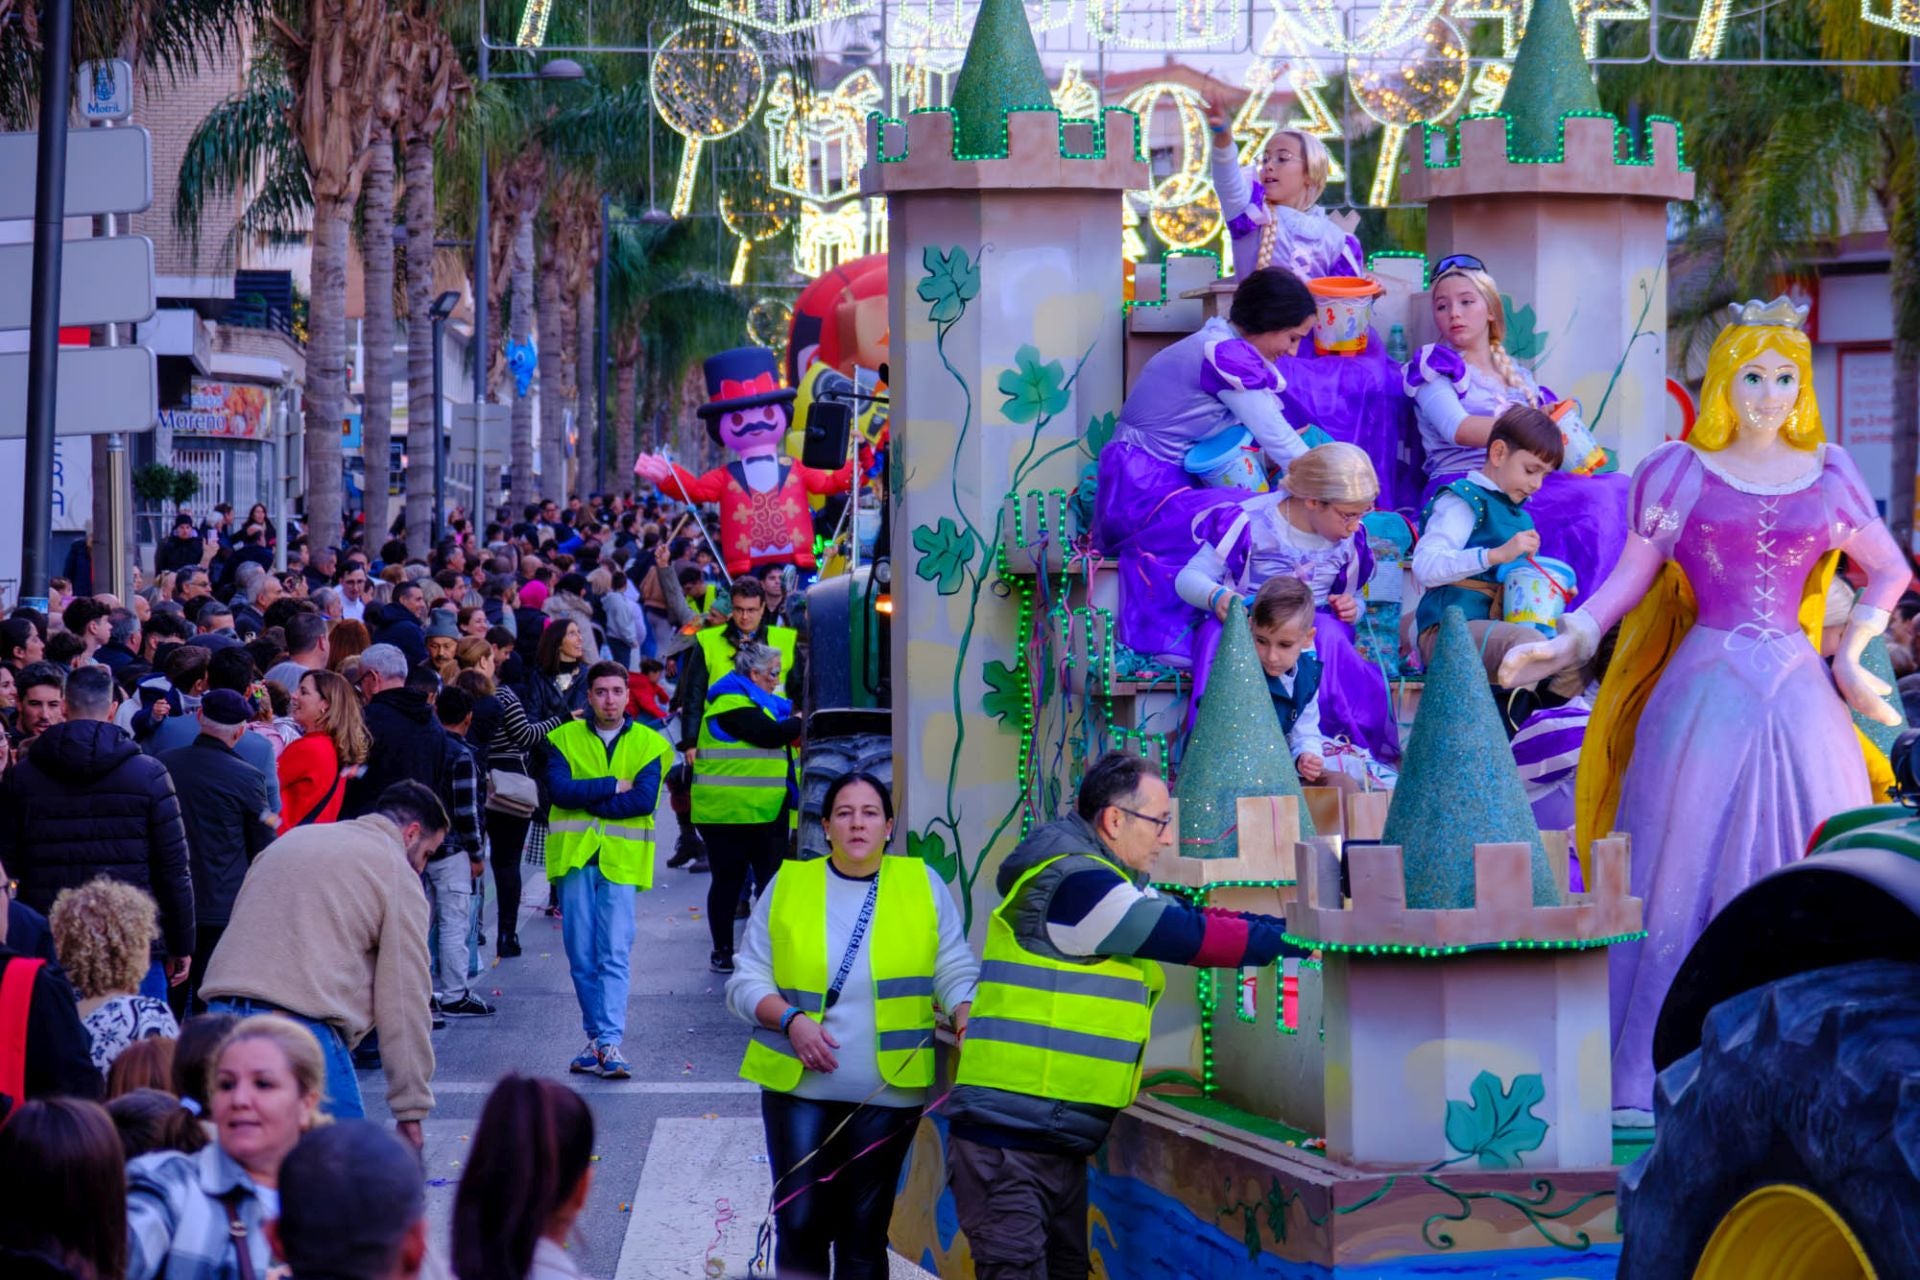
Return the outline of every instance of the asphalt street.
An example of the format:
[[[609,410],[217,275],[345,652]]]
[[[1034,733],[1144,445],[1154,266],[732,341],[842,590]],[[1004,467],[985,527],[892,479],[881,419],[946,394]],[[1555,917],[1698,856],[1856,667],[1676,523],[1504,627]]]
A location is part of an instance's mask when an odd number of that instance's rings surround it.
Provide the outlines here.
[[[474,986],[498,1010],[490,1017],[455,1019],[434,1035],[436,1107],[425,1127],[429,1209],[436,1245],[445,1257],[447,1227],[471,1136],[493,1084],[509,1071],[567,1082],[591,1103],[596,1125],[594,1184],[571,1247],[582,1272],[596,1280],[709,1280],[747,1276],[758,1227],[766,1214],[770,1181],[759,1117],[759,1090],[737,1077],[747,1029],[723,1007],[723,978],[710,972],[705,898],[709,877],[665,868],[677,832],[671,813],[661,813],[656,837],[659,855],[654,888],[640,896],[625,1044],[633,1078],[619,1083],[568,1073],[568,1063],[585,1041],[562,946],[560,921],[541,913],[545,890],[541,870],[530,866],[520,932],[523,957],[494,962],[494,903],[485,904],[487,972]],[[360,1080],[370,1118],[386,1119],[384,1081],[378,1072],[362,1072]],[[896,1257],[895,1275],[925,1275]]]

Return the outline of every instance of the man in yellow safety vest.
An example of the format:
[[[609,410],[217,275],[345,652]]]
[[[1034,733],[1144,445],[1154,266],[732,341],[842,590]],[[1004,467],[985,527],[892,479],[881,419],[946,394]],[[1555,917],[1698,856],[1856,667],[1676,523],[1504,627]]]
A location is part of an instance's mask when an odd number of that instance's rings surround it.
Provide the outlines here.
[[[949,1105],[948,1169],[960,1225],[968,1234],[977,1280],[1084,1280],[1088,1272],[1087,1158],[1101,1146],[1116,1115],[1133,1101],[1140,1082],[1153,1009],[1165,985],[1161,962],[1223,968],[1264,967],[1283,954],[1303,955],[1283,942],[1284,920],[1269,916],[1210,913],[1157,894],[1148,884],[1150,867],[1173,838],[1170,792],[1154,764],[1136,755],[1111,751],[1087,770],[1073,814],[1033,830],[1002,863],[995,882],[1004,899],[989,919],[981,972]]]
[[[563,941],[588,1043],[569,1065],[572,1072],[625,1080],[631,1073],[621,1051],[628,998],[630,953],[635,937],[635,894],[652,887],[654,856],[654,816],[670,746],[662,736],[626,717],[628,671],[619,662],[601,661],[587,672],[589,716],[566,722],[549,733],[547,780],[551,799],[545,867],[562,911]]]

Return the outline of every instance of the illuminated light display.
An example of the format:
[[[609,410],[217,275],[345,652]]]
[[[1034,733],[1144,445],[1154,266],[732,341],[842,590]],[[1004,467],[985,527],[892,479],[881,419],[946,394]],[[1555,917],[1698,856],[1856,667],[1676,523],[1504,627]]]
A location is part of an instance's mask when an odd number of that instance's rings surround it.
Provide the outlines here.
[[[746,334],[749,342],[778,351],[784,349],[792,320],[792,306],[785,301],[777,298],[761,298],[750,307],[746,319]]]
[[[1141,49],[1200,49],[1218,45],[1232,37],[1245,23],[1245,12],[1239,0],[1166,0],[1149,7],[1118,0],[1086,0],[1083,17],[1088,31],[1098,43]]]
[[[872,11],[877,0],[688,0],[688,7],[758,31],[781,34],[803,31]]]
[[[723,192],[718,203],[721,218],[728,231],[740,241],[730,275],[730,283],[736,286],[744,284],[752,246],[775,237],[791,222],[794,214],[794,201],[784,193],[769,192],[735,198],[731,193]]]
[[[1862,18],[1868,23],[1889,28],[1910,36],[1920,36],[1920,0],[1862,0],[1861,11]]]
[[[804,277],[818,277],[842,263],[867,255],[871,232],[871,216],[866,201],[849,201],[832,208],[810,201],[800,203],[794,239],[793,266]]]
[[[1377,206],[1390,203],[1405,134],[1411,126],[1445,118],[1458,104],[1466,91],[1469,68],[1467,43],[1456,26],[1445,19],[1433,19],[1419,35],[1400,48],[1349,61],[1349,89],[1364,111],[1385,127],[1368,201]]]
[[[1473,78],[1468,114],[1490,114],[1499,111],[1512,74],[1511,65],[1503,62],[1490,62],[1483,65]]]
[[[760,106],[767,82],[759,49],[735,26],[704,21],[687,24],[670,35],[655,56],[650,84],[653,102],[663,121],[686,140],[669,210],[674,218],[684,217],[690,211],[703,145],[735,134],[749,123]]]
[[[1122,100],[1121,106],[1134,112],[1140,120],[1142,132],[1150,132],[1153,113],[1162,96],[1170,101],[1178,117],[1180,138],[1173,172],[1155,182],[1152,188],[1127,193],[1136,201],[1152,209],[1172,209],[1199,199],[1211,190],[1209,174],[1210,139],[1205,100],[1197,90],[1175,81],[1155,81],[1137,87]]]
[[[1346,18],[1357,11],[1355,6],[1334,0],[1295,0],[1292,11],[1305,34],[1317,45],[1329,53],[1346,57],[1361,56],[1395,48],[1406,43],[1439,13],[1444,0],[1381,0],[1372,17],[1351,35],[1346,28]]]
[[[791,73],[782,72],[774,79],[763,120],[769,143],[769,181],[772,188],[805,200],[831,204],[859,195],[860,171],[867,161],[866,116],[881,107],[885,94],[874,71],[863,68],[851,74],[827,93],[797,94]]]
[[[1449,15],[1457,21],[1488,20],[1499,23],[1503,58],[1513,58],[1524,35],[1534,0],[1455,0]],[[1647,21],[1651,18],[1647,0],[1571,0],[1572,11],[1581,30],[1584,54],[1589,58],[1596,56],[1599,24],[1603,22]],[[1698,46],[1704,34],[1717,42],[1719,37],[1708,31],[1710,23],[1717,26],[1724,17],[1725,0],[1704,0],[1693,43]],[[1914,0],[1890,0],[1896,4],[1914,5]],[[1690,58],[1703,56],[1690,51]],[[1711,17],[1708,10],[1719,10]]]
[[[1329,143],[1343,137],[1340,119],[1328,105],[1322,91],[1329,85],[1326,76],[1308,55],[1306,39],[1281,14],[1277,14],[1257,49],[1258,57],[1246,74],[1245,81],[1250,93],[1233,120],[1234,137],[1240,143],[1242,164],[1253,164],[1275,132],[1282,128],[1303,132]],[[1291,91],[1297,113],[1281,124],[1262,117],[1274,92],[1284,86]],[[1338,148],[1329,147],[1330,161],[1329,183],[1343,183],[1347,178],[1338,158]]]
[[[515,44],[522,48],[538,48],[544,44],[552,7],[551,0],[528,0],[515,39]]]
[[[1060,83],[1051,90],[1053,104],[1063,117],[1084,120],[1096,119],[1102,104],[1098,87],[1084,79],[1081,60],[1070,60],[1064,66]]]

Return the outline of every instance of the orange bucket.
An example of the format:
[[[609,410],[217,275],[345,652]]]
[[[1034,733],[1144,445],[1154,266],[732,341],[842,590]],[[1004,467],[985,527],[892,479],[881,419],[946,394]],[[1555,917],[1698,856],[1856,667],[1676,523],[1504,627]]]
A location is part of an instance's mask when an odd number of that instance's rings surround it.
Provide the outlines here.
[[[1355,277],[1319,277],[1306,282],[1316,304],[1314,341],[1318,353],[1355,357],[1366,349],[1373,301],[1385,291],[1372,280]]]

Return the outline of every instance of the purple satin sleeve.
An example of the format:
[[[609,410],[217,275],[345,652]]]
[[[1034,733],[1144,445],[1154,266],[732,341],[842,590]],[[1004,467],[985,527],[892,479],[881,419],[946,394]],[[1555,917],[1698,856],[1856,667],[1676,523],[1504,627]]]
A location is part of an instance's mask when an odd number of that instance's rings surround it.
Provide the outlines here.
[[[1227,222],[1229,237],[1240,237],[1254,232],[1259,225],[1252,218],[1247,210],[1264,205],[1264,186],[1256,179],[1249,179],[1250,192],[1248,205]]]
[[[1358,278],[1365,274],[1365,260],[1362,248],[1356,237],[1350,234],[1345,237],[1342,260],[1328,271],[1328,275],[1336,277],[1344,276]]]
[[[1540,406],[1544,408],[1549,407],[1559,402],[1561,398],[1549,388],[1543,384],[1536,384]]]
[[[1213,396],[1226,391],[1281,390],[1278,374],[1250,343],[1243,339],[1231,339],[1208,344],[1201,368],[1201,384],[1204,391]]]
[[[1846,535],[1839,548],[1868,573],[1868,581],[1859,598],[1862,604],[1891,612],[1905,593],[1912,580],[1907,561],[1879,515],[1873,499],[1853,460],[1840,446],[1827,445],[1822,481],[1830,511],[1839,531]]]
[[[1404,388],[1408,396],[1415,396],[1422,386],[1432,382],[1445,382],[1453,385],[1456,391],[1464,391],[1468,369],[1463,357],[1452,348],[1437,344],[1429,344],[1420,348],[1413,359],[1405,367],[1403,378]]]

